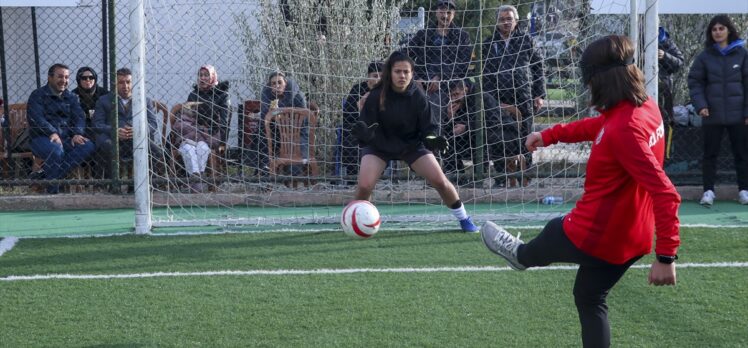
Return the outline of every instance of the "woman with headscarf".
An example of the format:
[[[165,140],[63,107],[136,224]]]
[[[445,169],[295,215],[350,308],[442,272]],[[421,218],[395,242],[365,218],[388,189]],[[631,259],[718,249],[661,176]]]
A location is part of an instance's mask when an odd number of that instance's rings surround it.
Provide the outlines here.
[[[96,134],[93,119],[94,111],[98,98],[108,93],[106,89],[98,85],[98,77],[96,72],[91,67],[85,66],[78,69],[76,76],[77,87],[71,91],[78,96],[80,105],[86,116],[85,136],[89,139],[96,139]],[[93,173],[91,174],[95,177],[103,177],[105,169],[110,165],[105,163],[104,159],[97,156],[92,156],[92,161],[97,162],[92,164],[87,161],[83,165],[89,165]]]
[[[86,135],[90,140],[95,138],[93,131],[93,112],[99,97],[107,93],[107,90],[97,85],[98,80],[96,72],[88,66],[79,68],[76,74],[76,79],[77,87],[71,91],[78,96],[81,107],[86,115]]]
[[[216,150],[225,145],[226,138],[228,133],[228,123],[230,99],[228,93],[229,85],[228,81],[219,82],[215,67],[208,65],[202,65],[198,71],[198,80],[182,109],[179,120],[175,122],[173,130],[181,139],[179,151],[182,156],[186,171],[190,175],[201,175],[205,170],[212,150]],[[196,190],[201,191],[201,187]]]

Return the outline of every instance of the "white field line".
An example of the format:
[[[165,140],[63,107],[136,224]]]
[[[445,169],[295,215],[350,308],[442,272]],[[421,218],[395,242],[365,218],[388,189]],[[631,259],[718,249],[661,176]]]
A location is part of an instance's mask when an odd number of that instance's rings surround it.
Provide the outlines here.
[[[473,266],[457,267],[417,268],[363,268],[341,269],[322,269],[300,270],[289,269],[267,270],[250,270],[242,271],[232,270],[196,272],[164,272],[121,274],[55,274],[0,277],[0,281],[21,281],[67,279],[85,280],[149,278],[172,277],[236,276],[260,276],[267,275],[274,276],[297,275],[328,275],[374,273],[433,273],[456,272],[485,272],[510,271],[510,267],[485,266],[481,267]],[[748,268],[748,262],[722,262],[720,263],[678,263],[676,268]],[[527,269],[531,271],[577,270],[577,265],[558,265],[545,267]],[[645,269],[651,266],[640,264],[631,267],[637,269]]]
[[[331,232],[343,232],[339,227],[328,227],[326,228],[304,229],[293,228],[281,229],[276,229],[265,231],[252,231],[250,232],[238,230],[212,231],[181,231],[162,233],[164,232],[149,233],[144,235],[155,237],[170,237],[189,236],[212,235],[237,234],[281,233],[308,233]],[[125,232],[121,233],[97,234],[46,235],[22,237],[22,239],[46,239],[67,238],[71,239],[94,238],[101,238],[136,235],[134,232]],[[727,229],[747,228],[747,225],[719,225],[697,224],[680,224],[681,228]],[[450,224],[443,227],[417,228],[418,232],[439,232],[455,230],[454,225]],[[536,229],[539,231],[543,229],[545,225],[504,225],[509,229]],[[393,232],[398,233],[398,231],[391,231],[385,231],[389,233]]]
[[[18,237],[6,237],[0,240],[0,256],[9,251],[15,246],[18,241]]]

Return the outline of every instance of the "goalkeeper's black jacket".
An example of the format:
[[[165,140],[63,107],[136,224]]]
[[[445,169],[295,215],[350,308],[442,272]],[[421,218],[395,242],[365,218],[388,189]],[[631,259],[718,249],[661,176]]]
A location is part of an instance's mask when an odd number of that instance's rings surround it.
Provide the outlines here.
[[[375,131],[374,139],[367,143],[361,143],[365,146],[369,146],[389,156],[396,157],[416,149],[423,144],[423,139],[428,135],[437,135],[439,120],[432,115],[430,104],[423,90],[413,80],[403,94],[390,90],[386,94],[384,109],[380,105],[380,96],[382,92],[382,86],[375,87],[370,93],[360,114],[361,119],[368,125],[379,124]]]

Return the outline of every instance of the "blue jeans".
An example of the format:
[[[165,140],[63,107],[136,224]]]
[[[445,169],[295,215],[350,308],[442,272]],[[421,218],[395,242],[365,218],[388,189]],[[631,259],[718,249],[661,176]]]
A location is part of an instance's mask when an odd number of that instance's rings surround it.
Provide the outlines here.
[[[51,142],[49,138],[45,136],[35,137],[31,139],[31,148],[34,155],[44,161],[43,168],[45,174],[45,178],[50,180],[64,178],[72,169],[76,167],[92,154],[95,149],[94,143],[90,140],[83,144],[73,146],[71,138],[62,138],[62,145]],[[59,192],[59,185],[54,184],[47,187],[47,192],[54,194]]]

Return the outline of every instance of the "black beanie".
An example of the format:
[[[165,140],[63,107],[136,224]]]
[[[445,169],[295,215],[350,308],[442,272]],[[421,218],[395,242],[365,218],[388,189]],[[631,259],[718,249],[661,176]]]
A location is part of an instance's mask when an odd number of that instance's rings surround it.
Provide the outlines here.
[[[367,70],[367,74],[370,74],[376,72],[382,72],[383,68],[384,65],[382,61],[372,61],[368,66]]]

